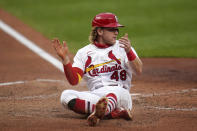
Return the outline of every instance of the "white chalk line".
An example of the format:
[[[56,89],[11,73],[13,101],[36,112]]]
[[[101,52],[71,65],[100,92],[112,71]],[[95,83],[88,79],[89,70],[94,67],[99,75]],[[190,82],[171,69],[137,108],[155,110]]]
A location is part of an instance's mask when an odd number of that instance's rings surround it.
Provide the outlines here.
[[[26,100],[39,99],[47,99],[53,97],[57,97],[58,95],[58,93],[54,93],[49,95],[44,95],[30,96],[17,97],[13,96],[0,97],[0,100]]]
[[[11,85],[22,84],[26,82],[24,81],[16,81],[14,82],[10,82],[0,83],[0,86],[7,86]]]
[[[18,42],[25,46],[38,55],[42,58],[50,63],[57,68],[62,72],[64,72],[64,70],[61,62],[57,59],[42,49],[33,42],[28,39],[8,25],[1,20],[0,21],[0,29],[1,29],[8,34],[18,41],[20,41]]]
[[[183,111],[197,111],[197,108],[196,107],[186,108],[179,108],[169,107],[155,106],[145,106],[143,107],[152,109],[165,110],[170,110]]]
[[[193,89],[187,89],[176,91],[167,92],[163,93],[156,93],[142,94],[138,93],[132,94],[130,95],[133,96],[135,100],[136,97],[150,97],[159,96],[168,95],[179,94],[191,92],[196,92],[197,90],[196,88],[191,88]]]
[[[63,80],[59,80],[49,79],[36,79],[36,81],[43,82],[65,82]]]
[[[10,82],[0,83],[0,86],[8,86],[12,85],[21,84],[28,83],[33,81],[42,82],[49,82],[54,83],[55,82],[64,83],[64,81],[62,80],[46,79],[34,79],[36,80],[28,81],[18,81]]]

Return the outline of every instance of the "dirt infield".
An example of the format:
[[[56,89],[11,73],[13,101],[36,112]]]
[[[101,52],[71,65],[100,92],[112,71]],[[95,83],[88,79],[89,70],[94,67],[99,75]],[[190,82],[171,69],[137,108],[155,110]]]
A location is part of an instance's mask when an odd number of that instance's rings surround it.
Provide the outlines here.
[[[165,131],[169,130],[178,131],[197,131],[197,59],[185,58],[143,58],[144,68],[142,75],[133,79],[133,86],[131,90],[133,100],[134,112],[134,121],[126,121],[121,119],[109,120],[104,120],[96,127],[88,127],[86,121],[86,116],[76,114],[71,111],[63,109],[60,103],[59,98],[63,90],[67,89],[86,90],[85,83],[83,82],[79,85],[75,87],[70,86],[67,82],[63,73],[18,42],[0,29],[0,130],[61,130],[130,130]],[[42,48],[57,58],[53,50],[50,45],[50,41],[41,34],[37,32],[14,17],[0,9],[0,19],[18,31],[37,44]]]

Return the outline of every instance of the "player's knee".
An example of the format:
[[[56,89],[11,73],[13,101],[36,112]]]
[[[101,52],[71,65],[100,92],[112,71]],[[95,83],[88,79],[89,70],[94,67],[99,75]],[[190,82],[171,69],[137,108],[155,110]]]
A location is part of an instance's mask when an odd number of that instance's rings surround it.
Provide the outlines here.
[[[72,107],[71,105],[74,105],[72,103],[74,102],[72,102],[69,104],[70,101],[76,98],[77,98],[76,92],[73,90],[64,90],[61,95],[60,101],[62,105],[66,108],[68,107],[68,104]]]
[[[76,102],[76,98],[75,98],[71,100],[70,100],[67,105],[70,110],[73,110],[75,106]]]
[[[132,107],[132,103],[131,94],[129,92],[125,92],[124,95],[124,97],[122,99],[122,103],[124,108],[126,109],[130,109],[131,111]]]

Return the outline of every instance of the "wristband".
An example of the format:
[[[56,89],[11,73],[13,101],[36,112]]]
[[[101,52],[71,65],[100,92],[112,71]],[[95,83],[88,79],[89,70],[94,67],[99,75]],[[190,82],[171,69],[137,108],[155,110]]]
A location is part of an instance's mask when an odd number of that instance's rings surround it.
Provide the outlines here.
[[[128,59],[129,61],[133,61],[136,57],[135,53],[132,51],[132,48],[127,54]]]

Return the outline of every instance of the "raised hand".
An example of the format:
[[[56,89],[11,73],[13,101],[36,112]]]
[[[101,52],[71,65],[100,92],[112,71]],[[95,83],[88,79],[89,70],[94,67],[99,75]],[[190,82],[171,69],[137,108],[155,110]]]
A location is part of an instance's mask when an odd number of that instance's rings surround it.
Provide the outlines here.
[[[131,43],[128,37],[128,36],[127,32],[124,36],[119,39],[120,45],[120,47],[124,48],[127,54],[131,49]]]
[[[52,40],[52,44],[54,48],[56,51],[56,52],[58,55],[62,60],[63,61],[70,59],[68,57],[68,49],[67,45],[65,41],[63,41],[63,46],[57,38],[56,38]]]

